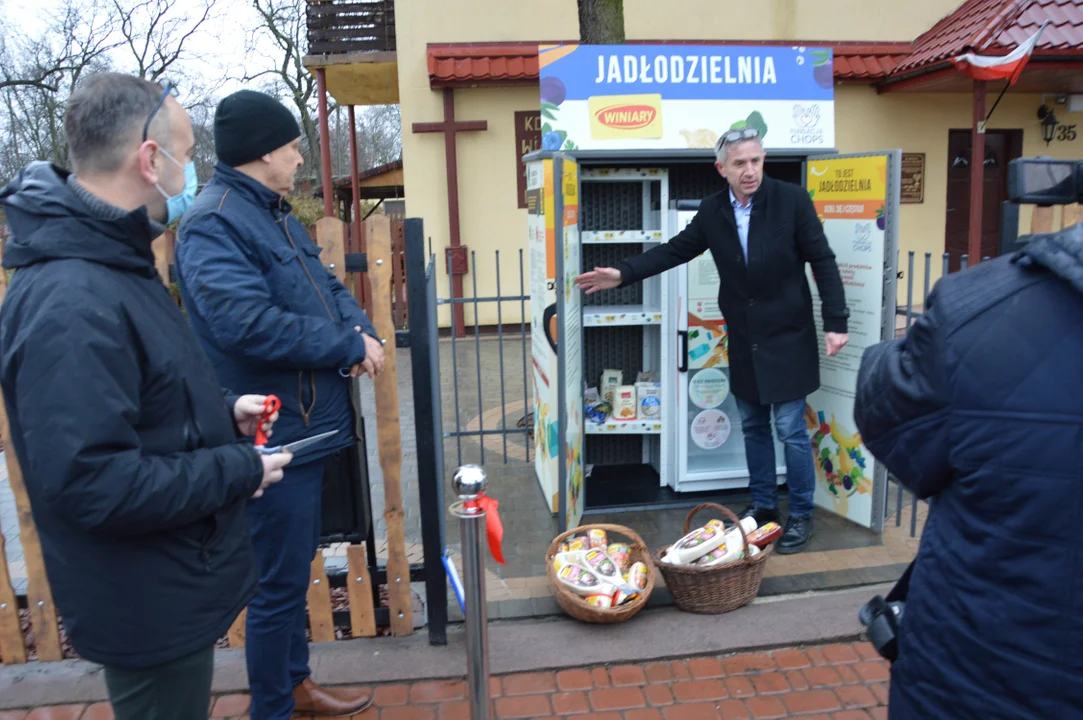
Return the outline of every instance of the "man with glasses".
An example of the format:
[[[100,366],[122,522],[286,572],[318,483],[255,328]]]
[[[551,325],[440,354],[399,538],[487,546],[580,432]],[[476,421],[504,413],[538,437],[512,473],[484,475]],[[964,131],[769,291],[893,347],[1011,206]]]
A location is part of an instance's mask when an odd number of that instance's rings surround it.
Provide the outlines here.
[[[246,502],[282,478],[289,454],[263,455],[241,437],[255,435],[265,397],[224,394],[205,355],[156,271],[151,244],[183,212],[195,193],[195,176],[190,157],[194,141],[190,120],[170,89],[135,77],[110,73],[87,77],[70,97],[65,123],[74,174],[44,162],[30,163],[0,194],[14,234],[4,246],[3,266],[15,271],[0,313],[0,382],[10,423],[10,444],[21,464],[55,602],[74,649],[81,657],[105,666],[105,681],[117,720],[204,720],[209,708],[215,646],[255,592],[257,579],[245,514]]]
[[[587,293],[627,286],[685,263],[710,250],[720,276],[719,307],[728,324],[731,389],[740,410],[753,501],[741,517],[754,517],[758,525],[779,520],[774,444],[771,432],[771,417],[784,448],[789,492],[788,519],[777,549],[782,553],[800,552],[811,538],[815,471],[805,417],[805,397],[819,388],[819,347],[805,265],[811,266],[821,299],[826,354],[833,357],[847,344],[847,309],[840,274],[813,204],[803,188],[764,176],[765,151],[756,128],[725,132],[716,145],[716,167],[728,187],[704,199],[690,225],[666,243],[619,263],[616,268],[595,268],[575,280]]]

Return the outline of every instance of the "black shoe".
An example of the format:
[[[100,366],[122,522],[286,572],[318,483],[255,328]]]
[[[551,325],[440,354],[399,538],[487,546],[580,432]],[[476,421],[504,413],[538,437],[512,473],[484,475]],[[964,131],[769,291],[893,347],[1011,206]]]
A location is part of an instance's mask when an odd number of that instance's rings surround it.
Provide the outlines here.
[[[747,517],[751,517],[755,519],[758,527],[770,522],[780,522],[780,515],[777,508],[759,508],[754,505],[749,505],[740,516],[742,520]]]
[[[778,552],[782,554],[793,554],[801,551],[812,537],[812,517],[805,518],[791,517],[787,521],[783,534],[777,545]]]

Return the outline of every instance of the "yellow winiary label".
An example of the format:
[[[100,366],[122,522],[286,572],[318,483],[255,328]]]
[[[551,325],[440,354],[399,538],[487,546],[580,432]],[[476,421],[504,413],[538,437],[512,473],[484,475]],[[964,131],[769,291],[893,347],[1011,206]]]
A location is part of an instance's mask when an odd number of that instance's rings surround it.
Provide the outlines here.
[[[591,121],[591,138],[596,139],[627,139],[632,138],[659,139],[663,136],[662,117],[662,96],[658,94],[643,94],[641,95],[623,95],[593,96],[588,99],[588,104]]]

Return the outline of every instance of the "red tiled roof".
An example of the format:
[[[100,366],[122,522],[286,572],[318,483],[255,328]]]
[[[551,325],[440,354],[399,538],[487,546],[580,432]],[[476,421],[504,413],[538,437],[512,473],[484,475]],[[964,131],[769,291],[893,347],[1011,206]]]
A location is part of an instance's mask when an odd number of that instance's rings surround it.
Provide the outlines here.
[[[428,48],[428,67],[431,87],[525,85],[536,83],[539,75],[537,52],[538,43],[514,42],[510,43],[468,43],[430,44]],[[911,43],[857,43],[853,42],[821,43],[807,41],[806,45],[828,45],[834,50],[834,74],[837,80],[873,80],[885,77],[908,56],[912,48]],[[693,44],[693,41],[635,41],[628,44]],[[763,45],[794,45],[795,41],[755,43]],[[709,41],[694,41],[699,45]]]
[[[1066,52],[1078,53],[1083,50],[1083,0],[967,0],[962,5],[915,40],[913,54],[896,68],[895,74],[904,73],[948,61],[952,57],[971,51],[989,54],[1006,54],[1032,35],[1046,19],[1050,21],[1035,49],[1035,55],[1053,55]]]
[[[455,43],[451,44],[429,44],[428,49],[428,68],[431,88],[456,86],[537,84],[539,75],[537,43]]]

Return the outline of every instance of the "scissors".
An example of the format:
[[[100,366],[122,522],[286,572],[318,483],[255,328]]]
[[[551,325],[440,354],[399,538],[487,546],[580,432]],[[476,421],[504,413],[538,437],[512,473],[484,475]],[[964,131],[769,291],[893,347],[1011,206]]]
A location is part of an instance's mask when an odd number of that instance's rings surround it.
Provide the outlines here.
[[[281,400],[273,394],[266,397],[261,414],[255,440],[255,447],[264,454],[275,454],[285,452],[293,454],[305,447],[337,434],[338,430],[326,432],[284,445],[267,448],[266,445],[268,438],[262,427],[281,407]]]
[[[267,445],[268,437],[263,428],[273,415],[281,409],[281,402],[279,398],[272,394],[265,398],[256,433],[255,440],[256,447]]]

